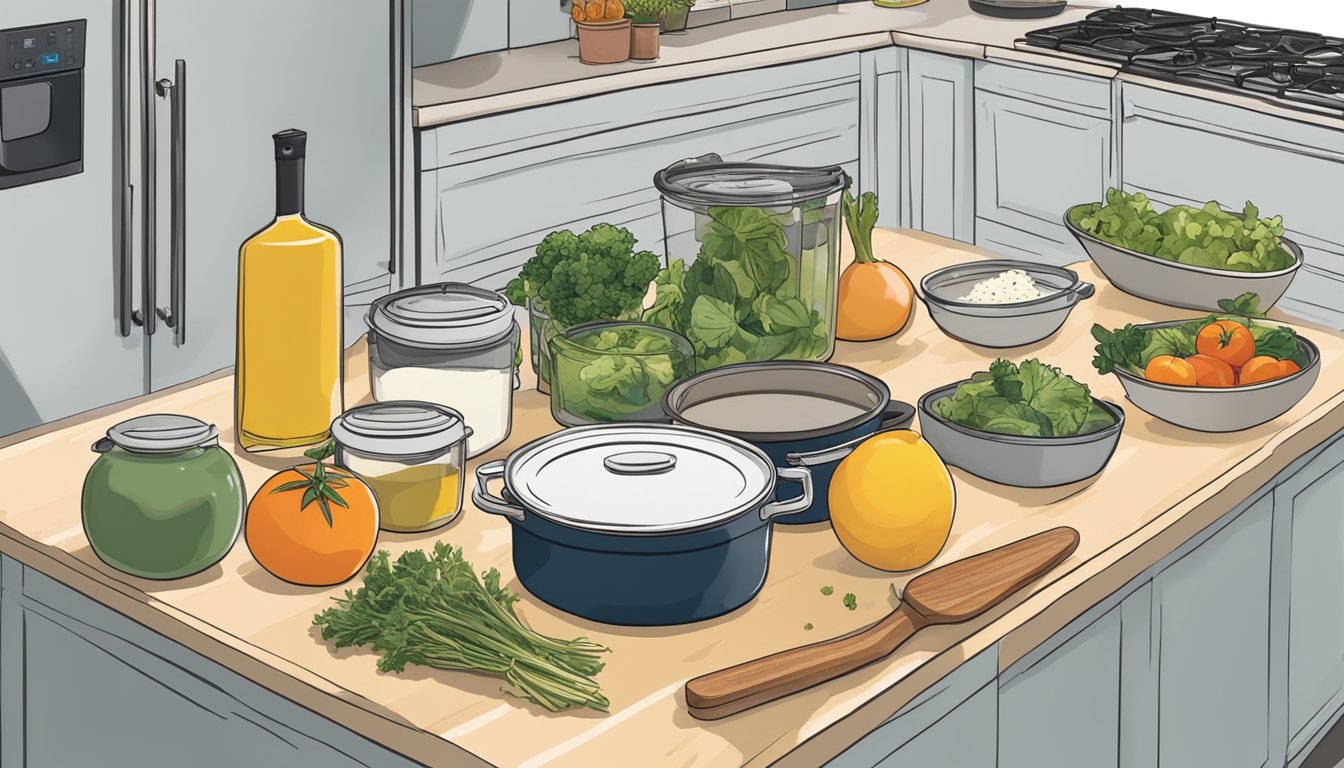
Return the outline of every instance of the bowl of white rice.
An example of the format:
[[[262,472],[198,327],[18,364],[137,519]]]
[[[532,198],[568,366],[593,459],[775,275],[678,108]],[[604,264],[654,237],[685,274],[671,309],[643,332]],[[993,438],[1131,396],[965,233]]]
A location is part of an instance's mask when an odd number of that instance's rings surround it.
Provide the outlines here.
[[[1008,348],[1024,346],[1047,338],[1059,330],[1076,304],[1094,294],[1094,286],[1079,280],[1074,270],[1015,260],[987,260],[956,265],[930,273],[921,280],[919,294],[935,323],[949,336],[967,343],[990,348]]]

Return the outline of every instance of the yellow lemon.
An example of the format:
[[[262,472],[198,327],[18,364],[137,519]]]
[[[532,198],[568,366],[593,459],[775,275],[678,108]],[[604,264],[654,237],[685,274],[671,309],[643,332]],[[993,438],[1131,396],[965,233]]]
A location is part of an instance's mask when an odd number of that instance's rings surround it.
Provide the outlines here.
[[[947,468],[934,449],[918,434],[909,430],[894,430],[879,434],[860,444],[837,468],[829,490],[830,515],[833,528],[842,545],[856,558],[869,566],[888,571],[904,571],[920,568],[933,560],[945,544],[951,529],[955,505],[955,488]]]

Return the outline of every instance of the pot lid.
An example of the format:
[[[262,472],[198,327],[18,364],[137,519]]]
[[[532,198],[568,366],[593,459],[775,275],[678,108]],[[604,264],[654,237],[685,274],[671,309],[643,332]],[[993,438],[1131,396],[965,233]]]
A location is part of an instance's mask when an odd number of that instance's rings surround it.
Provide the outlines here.
[[[424,348],[467,347],[498,339],[511,331],[514,320],[513,305],[503,296],[495,292],[460,283],[441,283],[413,288],[391,294],[373,303],[366,321],[371,330],[407,345]]]
[[[724,162],[719,155],[709,154],[701,157],[679,161],[655,174],[654,184],[664,196],[679,204],[694,207],[717,206],[750,206],[789,207],[828,196],[844,189],[847,177],[841,167],[809,168],[742,162]]]
[[[153,454],[168,454],[217,444],[218,432],[216,427],[189,416],[170,414],[153,414],[133,418],[116,424],[107,431],[105,438],[94,444],[93,450],[100,453],[110,450],[114,445],[128,451]]]
[[[505,475],[507,491],[526,509],[559,525],[586,530],[632,535],[682,532],[714,527],[758,507],[774,490],[776,471],[762,452],[741,440],[694,428],[654,424],[602,424],[568,429],[534,441],[508,458]]]
[[[410,458],[440,455],[470,435],[471,431],[458,411],[444,406],[420,401],[388,401],[349,409],[331,424],[332,435],[341,446],[362,453],[397,458]]]

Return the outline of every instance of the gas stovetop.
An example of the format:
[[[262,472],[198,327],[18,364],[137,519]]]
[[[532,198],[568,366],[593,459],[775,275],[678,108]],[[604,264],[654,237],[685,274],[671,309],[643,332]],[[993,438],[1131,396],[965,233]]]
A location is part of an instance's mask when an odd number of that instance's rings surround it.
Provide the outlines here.
[[[1021,43],[1101,59],[1118,64],[1123,71],[1229,90],[1250,92],[1344,111],[1344,39],[1308,33],[1154,10],[1118,8],[1096,11],[1081,21],[1033,31]]]

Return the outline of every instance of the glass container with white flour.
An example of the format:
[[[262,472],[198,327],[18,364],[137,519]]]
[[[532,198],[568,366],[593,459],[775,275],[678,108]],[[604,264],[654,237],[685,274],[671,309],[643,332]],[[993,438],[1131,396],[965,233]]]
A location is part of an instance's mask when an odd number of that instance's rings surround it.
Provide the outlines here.
[[[370,375],[373,398],[380,402],[410,400],[439,404],[459,411],[472,432],[467,442],[467,457],[474,457],[503,442],[510,432],[516,354],[521,332],[514,318],[513,306],[500,294],[461,283],[443,283],[404,290],[377,300],[367,316]]]

